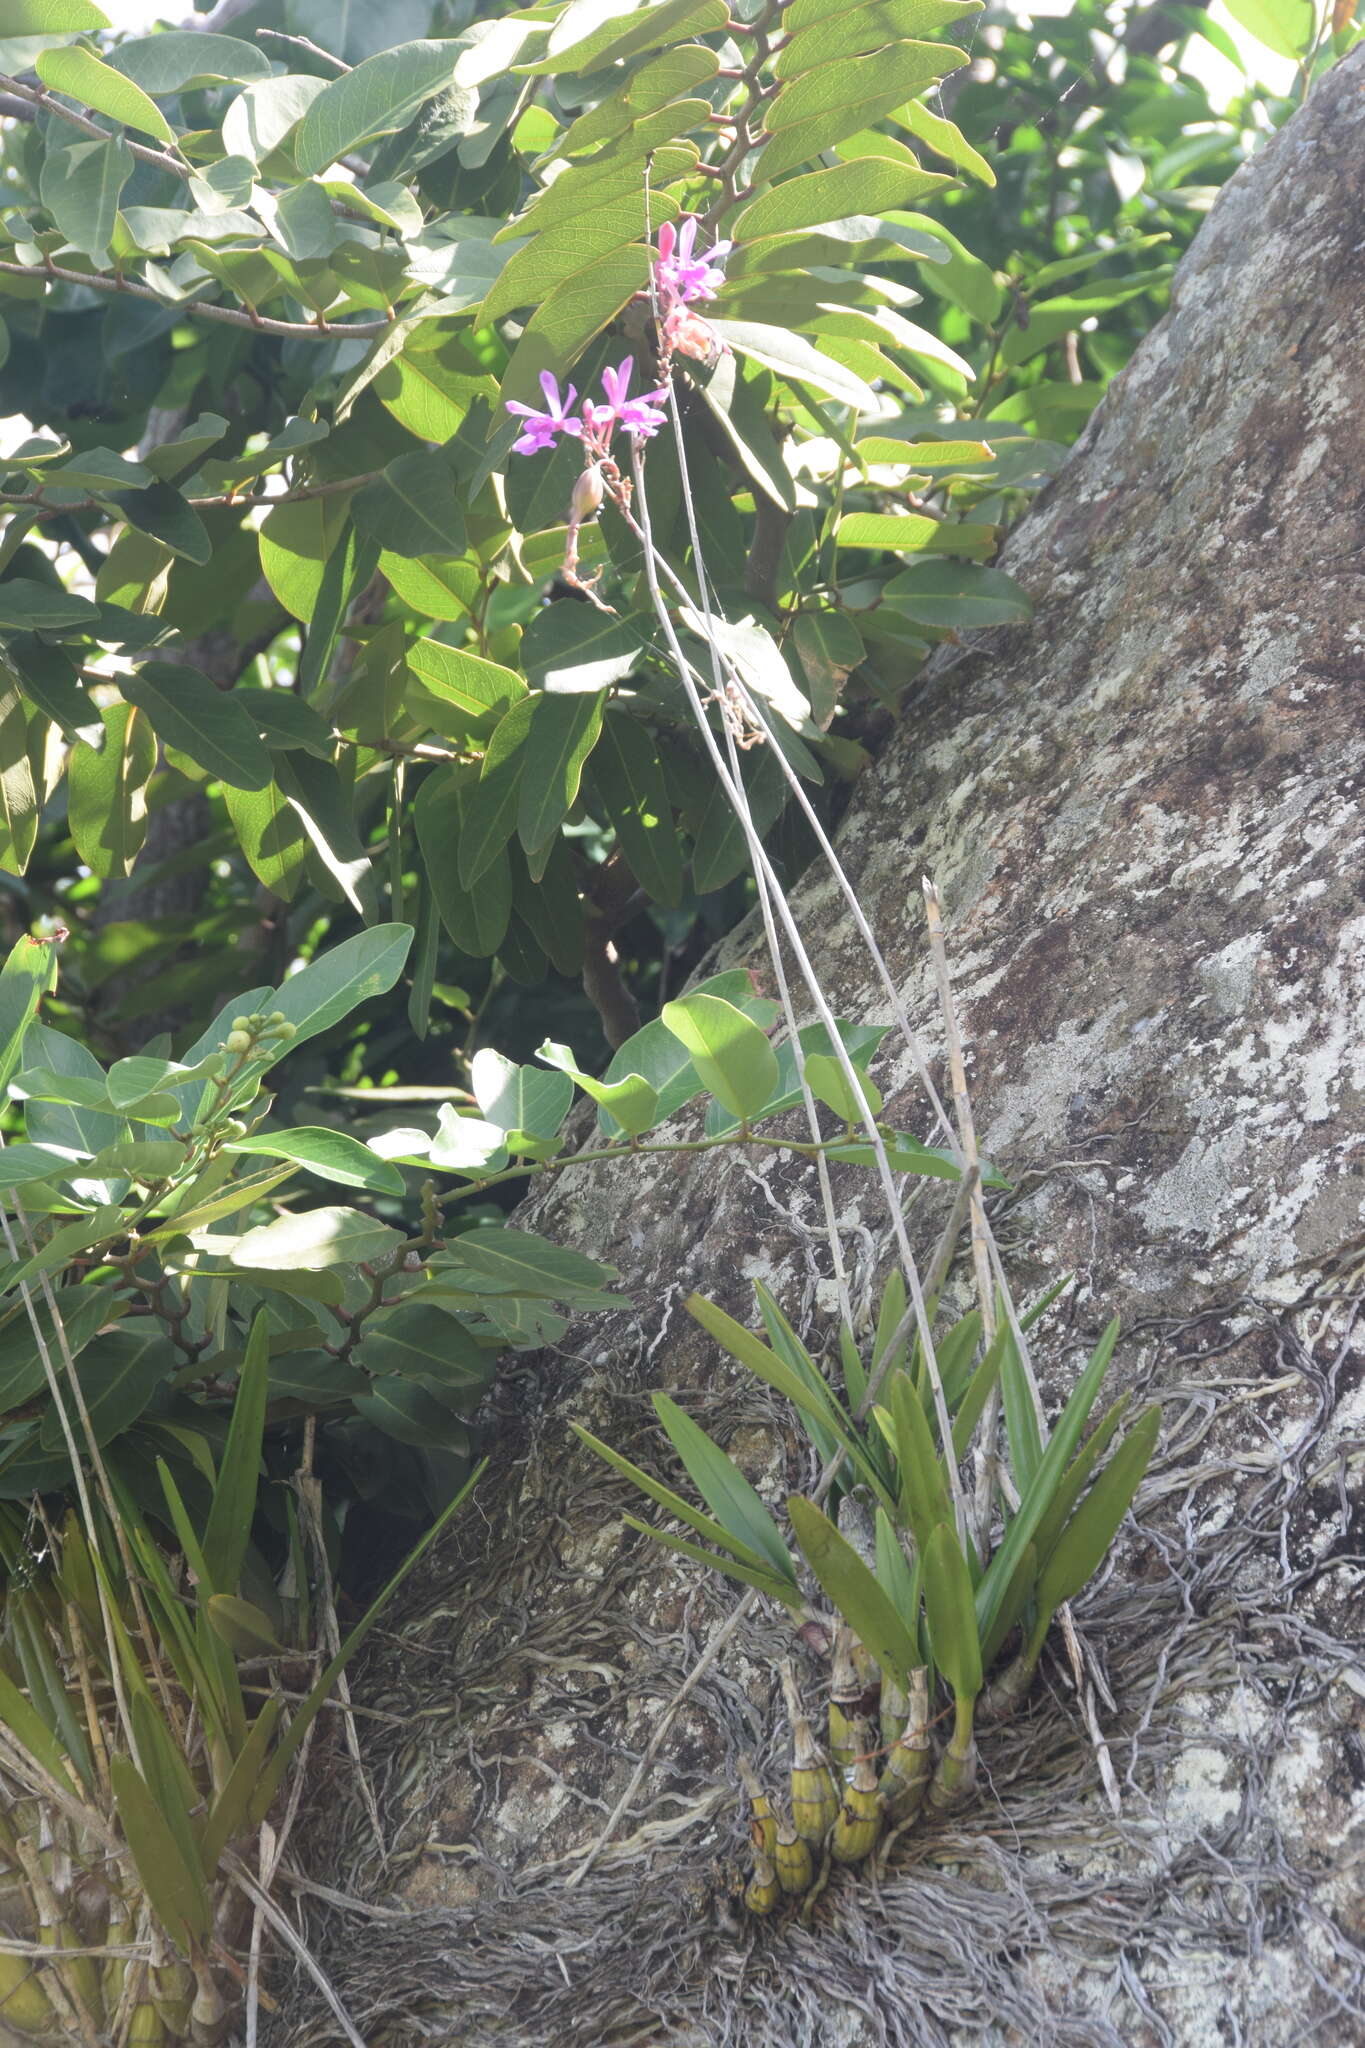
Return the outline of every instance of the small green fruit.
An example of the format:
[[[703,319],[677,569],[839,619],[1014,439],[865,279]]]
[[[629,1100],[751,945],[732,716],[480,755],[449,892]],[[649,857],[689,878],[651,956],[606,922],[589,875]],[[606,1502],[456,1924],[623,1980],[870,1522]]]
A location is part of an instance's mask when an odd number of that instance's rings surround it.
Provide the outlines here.
[[[252,1040],[247,1030],[234,1028],[229,1034],[225,1042],[225,1049],[228,1054],[238,1055],[248,1052],[251,1048]]]

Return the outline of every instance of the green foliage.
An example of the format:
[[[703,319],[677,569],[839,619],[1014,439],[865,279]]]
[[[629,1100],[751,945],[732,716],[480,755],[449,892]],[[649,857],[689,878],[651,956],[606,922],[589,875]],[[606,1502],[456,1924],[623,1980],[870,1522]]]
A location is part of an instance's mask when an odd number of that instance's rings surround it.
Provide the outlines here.
[[[1007,1319],[978,1360],[983,1318],[974,1310],[935,1341],[933,1368],[915,1337],[900,1274],[892,1274],[867,1359],[847,1325],[840,1333],[843,1392],[836,1391],[761,1284],[757,1290],[768,1343],[698,1295],[686,1307],[730,1355],[789,1400],[824,1474],[817,1499],[791,1495],[786,1512],[800,1554],[839,1619],[879,1668],[884,1700],[904,1697],[925,1672],[937,1671],[955,1698],[955,1733],[935,1781],[942,1804],[959,1795],[969,1781],[973,1721],[979,1699],[997,1716],[1024,1696],[1057,1608],[1078,1594],[1105,1559],[1151,1460],[1160,1412],[1151,1407],[1121,1436],[1122,1401],[1080,1445],[1117,1339],[1117,1323],[1106,1331],[1046,1438],[1010,1429],[1011,1458],[983,1517],[968,1514],[956,1472],[972,1446],[988,1391],[1001,1378],[1006,1384],[1006,1411],[1031,1398],[1015,1334]],[[627,1515],[629,1526],[782,1602],[799,1619],[805,1616],[800,1569],[764,1504],[729,1455],[662,1394],[655,1408],[710,1517],[580,1427],[580,1439],[669,1513],[708,1540],[709,1549]],[[935,1371],[952,1428],[951,1447],[938,1434]],[[1014,1656],[988,1689],[993,1667],[1013,1637]],[[1059,1291],[1055,1289],[1024,1316],[1023,1328],[1035,1322]],[[859,1545],[846,1532],[872,1527],[876,1543]]]
[[[241,29],[71,42],[59,33],[34,57],[49,97],[9,140],[6,397],[35,424],[3,480],[18,545],[0,573],[0,630],[25,696],[0,728],[6,865],[75,932],[68,989],[85,1018],[120,1036],[183,992],[202,1019],[233,987],[221,948],[108,994],[95,889],[71,895],[71,851],[109,885],[133,871],[154,813],[193,791],[210,805],[215,829],[180,857],[201,939],[215,918],[246,921],[255,884],[281,899],[281,931],[406,919],[429,933],[427,955],[462,954],[444,978],[498,983],[578,971],[588,927],[620,923],[619,903],[687,908],[730,883],[745,859],[668,662],[630,534],[611,513],[578,535],[579,563],[605,576],[617,617],[542,592],[562,557],[576,455],[516,456],[502,402],[535,392],[542,367],[593,385],[604,361],[634,357],[639,389],[654,379],[646,244],[661,223],[691,212],[737,243],[707,331],[720,360],[675,356],[686,455],[708,544],[722,543],[731,650],[762,699],[801,736],[789,757],[816,797],[854,761],[839,727],[862,703],[891,697],[943,633],[1028,608],[973,581],[1004,514],[998,451],[950,433],[973,378],[973,356],[905,317],[921,273],[952,262],[954,245],[895,211],[953,187],[914,161],[914,97],[963,60],[930,37],[974,12],[945,2],[730,29],[717,3],[615,15],[577,35],[573,11],[483,21],[384,48],[348,29],[345,73]],[[695,574],[674,450],[650,450],[651,530],[677,575]],[[764,145],[744,169],[713,117],[758,125]],[[236,641],[242,656],[228,675],[206,668],[206,634]],[[765,831],[777,825],[787,793],[757,762]],[[897,587],[908,557],[933,570],[925,602]],[[174,438],[144,440],[154,407],[191,420]],[[418,976],[412,1025],[447,1035]],[[47,345],[60,323],[63,374]]]
[[[0,1854],[9,1911],[65,1956],[26,1968],[5,1984],[7,2016],[23,2036],[59,2036],[74,2007],[101,2036],[131,2000],[133,2039],[184,2040],[191,1994],[200,2025],[220,2033],[240,1998],[240,1984],[225,1997],[212,1936],[243,1922],[237,1871],[339,1677],[398,1584],[465,1499],[476,1473],[456,1492],[427,1535],[305,1689],[286,1721],[282,1685],[296,1685],[298,1666],[321,1665],[310,1624],[329,1597],[320,1531],[292,1516],[284,1570],[276,1576],[251,1545],[272,1379],[268,1317],[262,1310],[252,1323],[221,1454],[200,1448],[188,1498],[163,1458],[154,1466],[155,1498],[147,1514],[115,1468],[103,1504],[46,1531],[22,1509],[0,1508],[0,1558],[7,1581],[0,1613],[0,1710],[6,1733]],[[130,1942],[148,1950],[149,1915],[157,1966],[149,1972],[118,1952]],[[113,1953],[98,1963],[89,1952],[92,1897],[100,1899],[97,1931]],[[191,1596],[158,1538],[171,1535],[192,1576]],[[28,1845],[38,1839],[61,1846],[43,1865]]]

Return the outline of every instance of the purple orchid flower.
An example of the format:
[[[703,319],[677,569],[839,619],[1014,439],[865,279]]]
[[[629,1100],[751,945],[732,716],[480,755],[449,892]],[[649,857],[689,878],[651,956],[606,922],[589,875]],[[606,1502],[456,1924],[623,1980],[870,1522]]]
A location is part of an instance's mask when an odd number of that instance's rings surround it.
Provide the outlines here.
[[[576,399],[576,388],[570,385],[561,401],[557,379],[547,370],[540,373],[539,381],[546,401],[546,411],[539,412],[519,401],[505,401],[505,409],[526,420],[526,427],[513,445],[516,452],[531,455],[553,446],[560,432],[582,437],[583,423],[579,418],[570,416],[569,409]]]
[[[634,435],[651,436],[666,422],[666,413],[660,408],[666,399],[666,391],[660,388],[633,399],[627,397],[635,365],[632,357],[626,357],[616,369],[607,366],[602,372],[602,384],[608,400],[608,408],[592,407],[595,426],[609,422]]]
[[[658,232],[658,254],[654,268],[655,282],[666,309],[698,300],[714,298],[724,280],[724,271],[719,267],[734,245],[728,241],[716,242],[704,257],[694,255],[699,220],[690,216],[679,231],[672,222],[664,222]]]

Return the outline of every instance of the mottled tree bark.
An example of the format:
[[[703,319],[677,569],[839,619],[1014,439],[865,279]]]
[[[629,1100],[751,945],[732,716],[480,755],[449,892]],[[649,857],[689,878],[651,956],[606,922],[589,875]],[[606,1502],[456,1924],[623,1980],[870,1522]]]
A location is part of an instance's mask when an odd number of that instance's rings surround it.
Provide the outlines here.
[[[1038,1348],[1053,1403],[1112,1311],[1126,1323],[1116,1375],[1164,1404],[1164,1450],[1115,1569],[1077,1605],[1088,1673],[1079,1695],[1060,1643],[1021,1721],[985,1742],[978,1803],[912,1838],[883,1881],[837,1879],[807,1930],[742,1926],[709,1869],[743,1840],[728,1788],[735,1753],[783,1754],[771,1664],[788,1640],[780,1619],[746,1626],[679,1717],[614,1845],[580,1886],[564,1885],[728,1597],[619,1532],[629,1493],[573,1443],[572,1416],[664,1471],[646,1393],[668,1384],[774,1497],[812,1476],[787,1417],[690,1330],[678,1302],[698,1286],[746,1317],[756,1274],[818,1338],[832,1297],[816,1190],[792,1161],[643,1162],[630,1176],[567,1171],[524,1220],[620,1266],[635,1311],[576,1329],[577,1348],[514,1363],[501,1384],[493,1471],[474,1509],[406,1602],[403,1640],[374,1657],[359,1696],[399,1719],[371,1739],[396,1855],[364,1880],[415,1918],[318,1929],[325,1961],[370,2038],[502,2043],[1179,2043],[1361,2040],[1361,1692],[1349,1645],[1360,1638],[1360,1352],[1352,1340],[1362,1270],[1365,912],[1361,899],[1365,550],[1360,338],[1365,311],[1365,56],[1343,64],[1219,200],[1176,280],[1170,312],[1111,391],[1062,474],[1011,540],[1005,563],[1036,600],[1033,627],[985,636],[932,667],[850,809],[838,845],[925,1040],[942,1044],[922,938],[921,871],[942,888],[981,1142],[1015,1184],[994,1213],[1020,1293],[1065,1270],[1078,1282]],[[812,869],[794,898],[823,978],[845,1016],[888,1014],[830,880]],[[836,1187],[860,1291],[888,1268],[888,1234],[872,1178],[847,1171]],[[925,1131],[923,1100],[892,1037],[879,1075],[893,1120]],[[358,1801],[318,1846],[333,1882],[363,1869]],[[760,933],[744,928],[723,955],[764,970]]]

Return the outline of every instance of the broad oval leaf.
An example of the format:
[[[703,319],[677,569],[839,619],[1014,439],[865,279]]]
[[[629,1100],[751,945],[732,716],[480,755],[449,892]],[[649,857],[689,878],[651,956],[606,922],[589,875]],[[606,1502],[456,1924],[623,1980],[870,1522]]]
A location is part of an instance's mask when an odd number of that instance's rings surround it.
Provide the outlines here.
[[[451,82],[462,45],[457,41],[411,41],[368,58],[341,77],[330,81],[315,97],[304,116],[294,146],[295,159],[304,175],[315,175],[370,141],[403,128],[425,102]]]
[[[321,955],[276,990],[271,1009],[279,1009],[296,1030],[291,1046],[331,1028],[360,1004],[388,992],[399,979],[411,947],[413,930],[408,924],[392,923],[373,926]]]
[[[350,1207],[328,1207],[282,1216],[233,1240],[230,1256],[232,1265],[280,1272],[296,1266],[306,1270],[370,1262],[392,1252],[403,1240],[402,1233]]]
[[[175,143],[175,132],[153,100],[129,77],[79,45],[39,52],[34,67],[45,85],[118,122],[165,143]]]
[[[147,715],[159,739],[187,755],[214,778],[241,790],[261,790],[272,780],[272,761],[250,714],[231,694],[218,690],[203,672],[186,665],[150,661],[134,673],[119,678],[123,696]]]
[[[733,1114],[745,1122],[760,1115],[778,1088],[780,1073],[778,1059],[763,1030],[734,1005],[716,996],[697,992],[664,1005],[661,1022],[685,1048],[704,1086]]]
[[[302,1126],[273,1132],[259,1132],[223,1147],[229,1154],[256,1155],[290,1160],[322,1179],[341,1185],[360,1187],[401,1196],[405,1185],[398,1170],[372,1152],[368,1146],[346,1132],[325,1127]]]

